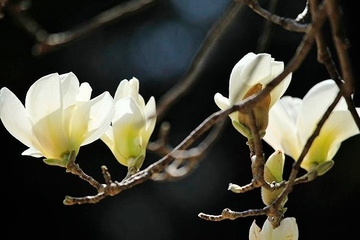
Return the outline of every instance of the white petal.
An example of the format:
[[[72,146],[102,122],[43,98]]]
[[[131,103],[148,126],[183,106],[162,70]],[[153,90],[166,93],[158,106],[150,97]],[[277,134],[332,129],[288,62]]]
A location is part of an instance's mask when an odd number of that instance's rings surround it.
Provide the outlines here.
[[[69,140],[64,131],[62,119],[62,109],[57,110],[50,113],[46,116],[38,121],[33,125],[33,132],[41,147],[41,151],[46,158],[61,158],[62,154],[64,154],[68,149]]]
[[[261,83],[270,78],[271,74],[271,63],[272,57],[268,54],[258,54],[252,59],[239,71],[233,71],[230,76],[230,80],[232,84],[230,84],[229,95],[229,101],[233,104],[242,100],[244,96],[249,89],[251,87],[257,83]]]
[[[104,93],[82,105],[79,108],[74,116],[72,124],[73,130],[72,132],[73,136],[71,136],[79,139],[78,144],[85,145],[93,142],[101,137],[104,133],[109,128],[113,113],[113,99],[108,92],[104,92]],[[83,139],[78,137],[83,136]],[[83,129],[81,128],[86,127]]]
[[[79,90],[79,91],[77,95],[77,101],[81,102],[85,102],[90,100],[92,91],[92,89],[88,82],[84,82],[80,85]]]
[[[131,87],[131,92],[129,93],[141,109],[145,107],[145,102],[143,98],[139,93],[139,84],[140,84],[138,79],[134,77],[131,79],[130,79],[129,83]]]
[[[101,136],[101,140],[107,145],[112,152],[114,152],[115,147],[114,138],[113,130],[112,126],[109,126],[105,133]]]
[[[249,240],[258,240],[262,239],[260,237],[260,232],[261,230],[256,223],[256,221],[254,220],[251,225],[249,232]]]
[[[128,96],[128,92],[130,91],[130,87],[129,82],[127,79],[123,79],[119,84],[115,92],[114,97],[114,101],[117,101],[122,98],[126,96]]]
[[[230,105],[229,99],[225,97],[221,94],[220,93],[216,93],[214,96],[214,100],[216,104],[221,110],[225,110],[230,108],[233,105]]]
[[[29,156],[39,158],[43,157],[43,154],[39,151],[37,149],[31,148],[29,148],[23,152],[22,151],[22,155],[27,156]]]
[[[286,154],[290,156],[296,160],[301,152],[297,135],[296,117],[298,114],[299,107],[301,106],[301,99],[289,97],[283,97],[270,109],[269,114],[269,121],[266,133],[263,139],[275,150],[282,150]]]
[[[313,86],[304,97],[302,106],[299,115],[298,124],[298,128],[302,130],[298,133],[300,133],[300,137],[302,141],[306,141],[308,137],[312,134],[318,122],[332,102],[339,91],[338,87],[333,80],[327,80],[319,83]]]
[[[117,101],[125,97],[132,96],[136,102],[140,101],[136,98],[138,98],[139,87],[139,83],[138,79],[134,78],[133,78],[129,80],[125,79],[120,82],[114,96],[114,100]]]
[[[255,54],[251,52],[247,54],[236,63],[231,72],[229,82],[229,98],[233,101],[237,101],[234,99],[241,98],[242,100],[242,96],[246,93],[247,89],[243,89],[243,84],[244,84],[241,78],[242,76],[242,72],[246,65],[247,65],[256,58],[256,54]]]
[[[270,92],[271,98],[270,108],[274,105],[277,100],[278,102],[278,98],[279,100],[285,92],[289,86],[291,82],[292,77],[292,73],[289,73],[281,83],[280,83]]]
[[[260,235],[260,239],[272,240],[276,240],[273,238],[273,227],[269,220],[267,218],[263,225],[261,229]],[[275,239],[278,240],[283,240],[280,238]]]
[[[313,143],[309,151],[301,165],[301,167],[309,171],[312,166],[322,163],[333,158],[340,147],[341,143],[347,139],[357,134],[359,134],[359,130],[352,117],[349,111],[334,111],[330,116],[323,126],[318,136]],[[358,114],[360,114],[360,109],[357,107]]]
[[[67,150],[68,142],[68,138],[64,135],[63,122],[62,95],[60,83],[60,79],[58,74],[50,74],[39,79],[30,87],[27,93],[25,103],[27,113],[33,125],[33,132],[41,147],[41,151],[46,158],[59,158],[62,153]]]
[[[299,235],[298,231],[298,227],[296,221],[296,219],[292,217],[287,217],[282,220],[279,227],[275,229],[273,229],[272,234],[272,239],[275,240],[297,240]]]
[[[270,81],[276,77],[281,73],[283,72],[284,68],[284,62],[280,61],[272,61],[271,64],[271,72]]]
[[[143,138],[144,144],[147,144],[154,129],[156,124],[156,105],[154,97],[151,97],[147,103],[145,109],[144,108],[145,112],[144,114],[146,123],[145,129],[144,127]]]
[[[33,147],[33,141],[32,143],[34,137],[32,131],[32,127],[27,116],[26,110],[20,100],[8,89],[4,87],[0,92],[0,117],[2,122],[4,126],[10,134],[25,145],[29,147]]]
[[[34,83],[29,89],[26,96],[25,105],[29,118],[35,123],[49,114],[61,108],[62,108],[62,99],[60,85],[59,74],[51,74],[41,78]],[[58,116],[61,117],[58,119],[59,123],[62,121],[61,116]]]
[[[113,120],[113,128],[115,140],[115,147],[125,158],[130,157],[136,156],[141,153],[141,148],[140,144],[135,142],[139,135],[141,128],[145,125],[145,120],[142,115],[136,103],[131,97],[127,97],[120,100],[115,103],[115,113],[117,116],[117,120],[114,122]]]
[[[76,98],[79,90],[79,82],[76,76],[71,72],[69,73],[60,75],[59,77],[61,85],[61,89],[62,105],[63,108],[66,108],[76,102]]]

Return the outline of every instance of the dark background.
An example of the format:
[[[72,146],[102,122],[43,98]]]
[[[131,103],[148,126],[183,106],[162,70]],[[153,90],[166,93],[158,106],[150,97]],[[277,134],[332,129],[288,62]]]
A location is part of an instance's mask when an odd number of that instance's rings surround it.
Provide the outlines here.
[[[226,190],[229,183],[246,184],[251,181],[249,154],[244,137],[235,131],[229,124],[216,144],[200,163],[193,173],[181,180],[169,182],[155,182],[149,181],[95,204],[68,206],[61,204],[65,196],[83,196],[95,194],[94,189],[77,177],[67,173],[63,168],[48,166],[38,159],[20,155],[26,148],[1,127],[2,179],[2,239],[26,238],[128,240],[234,239],[247,239],[249,228],[254,218],[242,218],[232,221],[211,222],[200,219],[198,213],[220,214],[225,207],[238,211],[263,207],[258,190],[239,195]],[[156,5],[146,10],[100,29],[94,33],[66,47],[40,57],[32,56],[34,40],[19,27],[11,16],[5,11],[5,18],[0,21],[0,87],[8,86],[22,101],[30,85],[39,78],[52,72],[65,73],[71,71],[75,73],[81,82],[89,82],[93,89],[93,97],[108,90],[112,95],[121,79],[136,77],[140,80],[140,92],[147,101],[151,95],[158,99],[183,76],[210,28],[225,10],[230,0],[170,0],[158,1]],[[336,163],[333,169],[325,175],[308,184],[297,185],[289,196],[287,216],[296,217],[300,231],[300,239],[354,239],[357,234],[359,209],[360,179],[358,172],[360,165],[359,135],[345,141],[334,159]],[[227,96],[229,74],[235,63],[247,53],[256,49],[264,20],[247,7],[241,13],[214,50],[210,61],[206,61],[198,82],[190,92],[173,106],[165,118],[171,125],[170,143],[175,146],[207,117],[218,109],[212,98],[217,91]],[[120,1],[78,1],[38,0],[33,2],[30,12],[50,33],[68,30],[102,11],[116,5]],[[114,180],[120,180],[125,176],[126,168],[118,164],[104,144],[99,141],[82,148],[77,161],[85,172],[102,182],[100,166],[107,165]],[[329,78],[322,64],[317,63],[314,47],[302,66],[294,73],[292,82],[286,94],[301,97],[317,82]],[[277,60],[288,62],[292,57],[303,35],[286,31],[276,25],[267,51]],[[359,48],[359,38],[355,36],[356,29],[355,10],[350,1],[340,1],[343,6],[345,25],[352,46],[350,50],[354,73],[356,89],[359,89],[359,68],[355,53]],[[305,1],[289,1],[281,0],[277,11],[278,15],[294,18],[303,10]],[[145,167],[157,160],[159,156],[149,153],[143,167]],[[260,227],[264,221],[265,216],[255,218]],[[266,156],[272,153],[271,149],[265,144]],[[360,106],[359,95],[355,93],[356,105]],[[288,159],[286,169],[293,161]],[[156,131],[152,137],[156,139]]]

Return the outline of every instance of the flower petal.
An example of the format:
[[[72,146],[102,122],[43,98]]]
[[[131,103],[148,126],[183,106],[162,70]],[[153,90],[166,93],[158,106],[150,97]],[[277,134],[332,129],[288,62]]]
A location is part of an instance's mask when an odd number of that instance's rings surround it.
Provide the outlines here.
[[[236,64],[230,76],[230,80],[229,99],[230,103],[234,104],[239,101],[243,100],[243,96],[245,95],[249,88],[258,83],[267,83],[271,75],[271,62],[272,60],[271,55],[263,53],[256,55],[244,65],[241,69],[237,69],[237,65]]]
[[[291,82],[292,77],[292,73],[289,73],[281,83],[280,83],[270,92],[271,98],[270,108],[276,103],[285,92],[289,86]]]
[[[258,240],[262,239],[260,237],[260,232],[261,230],[259,226],[257,225],[255,220],[254,220],[251,225],[249,232],[249,240]]]
[[[77,96],[77,101],[80,102],[85,102],[90,100],[92,91],[92,89],[88,82],[84,82],[80,84],[79,90]]]
[[[33,147],[33,138],[32,127],[27,116],[26,110],[20,100],[8,89],[4,87],[0,92],[0,117],[2,122],[4,126],[10,134],[25,145],[29,147]]]
[[[62,100],[62,106],[63,108],[67,108],[67,107],[75,102],[76,102],[76,96],[78,95],[79,87],[79,82],[76,76],[71,72],[68,73],[59,75],[60,83],[61,83],[60,87]]]
[[[145,121],[142,116],[142,114],[132,97],[128,97],[121,99],[115,103],[116,105],[115,115],[117,115],[116,121],[113,120],[113,127],[114,135],[118,139],[115,143],[115,148],[126,158],[133,157],[137,157],[141,152],[141,147],[140,143],[139,134],[141,129],[144,125]]]
[[[302,130],[298,133],[301,141],[305,142],[315,129],[316,125],[335,98],[339,91],[339,88],[333,80],[326,80],[319,83],[312,87],[304,97],[302,106],[300,110],[298,121],[298,128]]]
[[[296,160],[301,152],[300,146],[301,147],[297,137],[297,130],[296,121],[301,104],[301,99],[297,98],[293,98],[288,96],[284,96],[270,109],[269,114],[269,123],[266,132],[265,136],[263,138],[273,149],[282,151]]]
[[[54,112],[57,110],[62,108],[62,97],[61,95],[59,75],[55,73],[56,74],[51,74],[43,77],[36,81],[29,89],[26,96],[25,105],[26,110],[29,117],[34,123],[45,117],[49,114]],[[62,119],[60,114],[57,122],[61,123]]]
[[[75,113],[73,117],[71,125],[72,127],[71,135],[70,139],[75,140],[74,144],[80,146],[86,145],[93,142],[101,137],[110,125],[111,120],[113,111],[113,100],[108,92],[104,92],[104,93],[81,105]]]
[[[233,105],[230,105],[229,99],[225,97],[221,94],[220,93],[216,93],[214,96],[214,100],[216,104],[221,110],[225,110],[230,108]]]
[[[57,158],[68,148],[68,139],[64,132],[63,125],[63,108],[62,102],[63,98],[61,90],[60,80],[58,74],[50,74],[39,79],[30,87],[27,93],[25,103],[27,114],[32,122],[33,124],[33,131],[42,149],[40,151],[48,158]]]
[[[351,137],[360,133],[358,128],[349,111],[336,111],[331,113],[330,117],[327,120],[323,126],[319,134],[313,143],[301,165],[301,167],[309,171],[313,167],[326,161],[332,160],[335,155],[340,147],[341,143],[347,139]],[[356,109],[359,115],[360,113],[360,108]]]
[[[279,227],[274,229],[272,229],[272,238],[270,239],[277,240],[297,240],[299,236],[298,227],[296,221],[296,219],[292,217],[287,217],[282,220]],[[269,221],[267,220],[264,225],[271,225]],[[271,226],[267,227],[264,227],[269,229],[273,227]]]
[[[145,117],[146,124],[142,135],[143,137],[143,144],[147,145],[147,144],[154,129],[156,124],[156,105],[154,97],[150,97],[150,98],[145,107],[144,117]]]

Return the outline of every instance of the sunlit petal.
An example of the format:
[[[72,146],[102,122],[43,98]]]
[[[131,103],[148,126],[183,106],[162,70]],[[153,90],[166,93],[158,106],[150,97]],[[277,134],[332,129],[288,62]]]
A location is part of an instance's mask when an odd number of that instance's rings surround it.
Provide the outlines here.
[[[60,85],[60,92],[62,99],[62,108],[66,108],[72,104],[76,101],[76,97],[78,93],[79,89],[79,82],[76,76],[71,72],[69,73],[59,75]]]
[[[217,92],[214,96],[214,100],[216,104],[221,110],[225,110],[230,108],[231,106],[228,98],[224,97],[222,94],[218,93]]]
[[[309,90],[307,94],[304,96],[302,106],[300,110],[298,121],[298,126],[301,130],[300,134],[302,139],[309,137],[314,130],[316,125],[332,102],[339,91],[338,87],[333,80],[326,80],[317,84]]]
[[[271,101],[270,106],[271,107],[278,101],[281,96],[283,96],[283,95],[289,86],[291,82],[292,77],[292,73],[290,73],[283,79],[281,83],[276,86],[270,93],[271,97]]]
[[[272,239],[275,240],[297,240],[299,236],[298,227],[296,221],[296,219],[292,217],[287,217],[289,218],[284,218],[281,222],[279,227],[272,230]],[[269,221],[268,223],[264,223],[268,225],[269,224],[271,225]],[[271,228],[271,226],[268,227]]]
[[[59,74],[51,74],[41,78],[32,85],[29,89],[26,96],[25,103],[25,107],[28,115],[31,120],[35,123],[41,119],[54,112],[62,108],[62,99],[60,85]],[[62,119],[60,114],[58,121],[58,123],[61,123]]]
[[[82,83],[81,82],[77,96],[77,101],[81,102],[85,102],[90,100],[91,96],[92,90],[91,86],[86,82]]]
[[[85,145],[91,143],[96,140],[100,138],[108,128],[110,124],[112,116],[113,104],[113,100],[109,93],[106,92],[79,106],[72,119],[71,138],[74,142],[75,146]]]
[[[264,53],[255,54],[251,52],[243,57],[234,67],[230,75],[229,86],[229,98],[224,97],[221,93],[216,93],[214,96],[214,100],[217,106],[222,110],[228,109],[238,103],[261,92],[266,86],[270,82],[283,71],[284,63],[279,61],[275,61],[270,54]],[[290,83],[292,75],[290,72],[287,77],[270,92],[265,95],[252,106],[258,133],[262,139],[268,124],[268,120],[269,110],[280,97],[284,94]],[[251,141],[253,137],[253,133],[250,129],[252,119],[248,114],[237,111],[229,114],[234,128]]]
[[[27,116],[26,110],[20,100],[8,89],[4,87],[0,92],[0,117],[3,124],[9,133],[14,137],[25,145],[29,147],[33,147],[33,138],[32,127]]]
[[[146,122],[143,135],[143,139],[146,144],[147,144],[154,129],[156,124],[156,107],[155,98],[153,97],[151,97],[147,103],[145,108],[145,112],[144,113]]]
[[[300,149],[297,133],[296,117],[300,108],[301,104],[301,99],[289,97],[283,97],[270,109],[269,114],[269,123],[267,128],[266,133],[263,139],[275,150],[281,150],[288,155],[295,159],[299,156],[301,150]]]
[[[261,240],[260,236],[260,232],[261,230],[259,226],[257,225],[255,220],[254,220],[251,225],[249,232],[249,240]]]
[[[127,97],[120,100],[116,102],[116,106],[117,111],[121,110],[121,114],[119,114],[120,117],[113,124],[114,136],[116,136],[115,146],[122,155],[126,157],[136,157],[141,151],[141,147],[139,141],[139,134],[144,121],[137,106],[135,102],[131,97]]]

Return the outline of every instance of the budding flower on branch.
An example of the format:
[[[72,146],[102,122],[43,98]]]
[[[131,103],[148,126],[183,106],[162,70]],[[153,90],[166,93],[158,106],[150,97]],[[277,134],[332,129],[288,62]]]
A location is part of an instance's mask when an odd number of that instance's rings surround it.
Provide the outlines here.
[[[224,97],[221,93],[216,93],[214,97],[215,102],[222,111],[230,108],[234,105],[251,96],[259,92],[270,82],[284,70],[284,63],[280,61],[275,61],[270,54],[265,53],[255,54],[251,52],[243,57],[234,67],[230,75],[229,88],[229,98]],[[291,81],[292,74],[291,73],[267,95],[256,104],[253,109],[258,130],[261,137],[265,135],[265,130],[268,124],[268,114],[269,110],[274,104],[284,93],[288,87]],[[252,137],[249,125],[251,120],[248,115],[237,111],[229,114],[233,125],[240,133],[249,139],[253,138]]]
[[[137,78],[133,78],[129,80],[125,79],[121,81],[117,89],[114,97],[115,105],[115,113],[114,113],[111,125],[101,139],[110,149],[119,163],[128,167],[128,176],[138,171],[142,166],[146,153],[146,149],[151,135],[154,129],[156,121],[156,106],[154,97],[150,98],[146,105],[143,98],[139,93],[139,82]]]
[[[264,167],[264,179],[269,183],[278,183],[283,181],[283,172],[285,160],[285,156],[283,152],[278,150],[279,151],[276,151],[272,154],[270,156],[267,160]],[[261,194],[262,200],[265,205],[271,205],[274,200],[279,196],[283,189],[283,188],[278,189],[273,191],[271,191],[263,187],[261,187]],[[281,210],[284,211],[287,209],[283,208],[287,200],[287,196],[282,203],[281,206]]]
[[[269,124],[263,139],[272,147],[283,151],[287,155],[291,156],[294,160],[298,159],[308,139],[315,129],[319,121],[340,90],[334,81],[330,79],[321,82],[312,87],[303,99],[286,96],[282,97],[271,109],[269,115]],[[360,133],[358,128],[351,114],[348,110],[345,99],[342,97],[322,127],[320,133],[315,139],[300,166],[308,172],[316,171],[319,176],[328,171],[333,165],[332,159],[340,147],[341,143],[345,140]],[[360,114],[360,108],[356,108],[357,113]]]
[[[29,148],[21,154],[36,157],[45,157],[44,162],[51,165],[66,167],[68,163],[70,154],[77,155],[81,146],[91,143],[100,138],[106,130],[111,120],[113,112],[113,100],[109,93],[106,92],[90,100],[92,90],[89,84],[85,82],[80,85],[76,76],[72,72],[60,75],[56,73],[50,74],[41,78],[34,83],[32,85],[27,92],[24,106],[14,93],[4,86],[0,92],[0,115],[2,123],[9,132],[13,136]]]
[[[262,229],[256,224],[255,219],[253,222],[250,228],[249,233],[249,240],[297,240],[299,236],[298,227],[296,221],[296,219],[292,217],[287,217],[282,220],[279,227],[275,228],[273,226],[268,219],[264,222]]]

